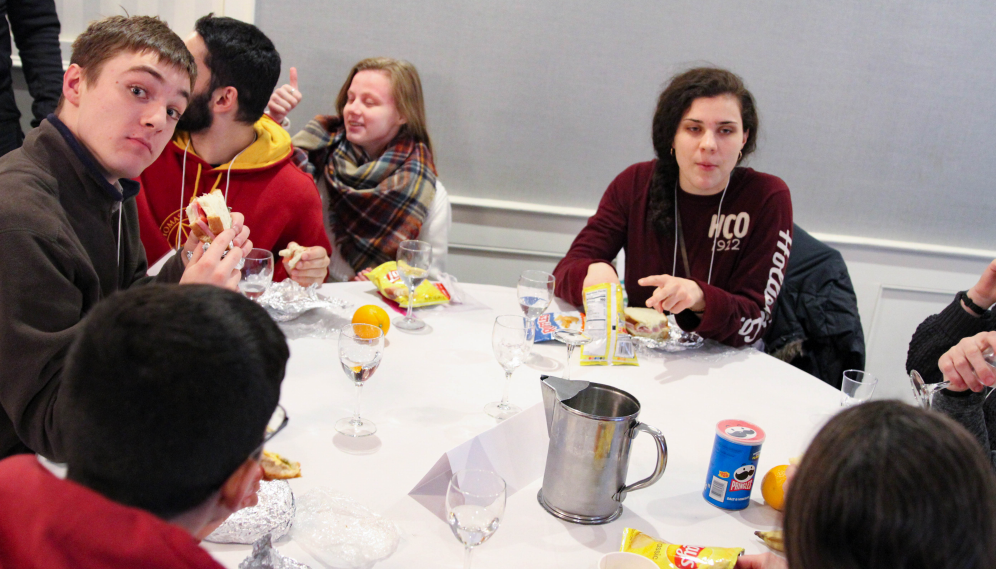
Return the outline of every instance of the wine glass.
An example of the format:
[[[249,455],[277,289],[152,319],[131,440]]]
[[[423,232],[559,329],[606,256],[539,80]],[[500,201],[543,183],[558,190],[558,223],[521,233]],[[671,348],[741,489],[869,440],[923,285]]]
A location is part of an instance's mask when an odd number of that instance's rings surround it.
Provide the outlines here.
[[[524,316],[505,315],[496,317],[493,329],[492,338],[492,345],[495,356],[505,372],[506,380],[501,402],[493,402],[485,405],[485,413],[499,420],[503,420],[512,416],[520,411],[519,407],[508,403],[508,394],[511,375],[516,368],[520,366],[530,353],[534,338],[535,330],[530,320]]]
[[[859,370],[845,370],[843,374],[841,389],[842,394],[841,399],[841,407],[848,407],[866,401],[871,398],[878,381],[876,377],[870,373]]]
[[[519,304],[525,315],[535,327],[536,318],[546,310],[554,296],[555,277],[548,273],[536,270],[527,270],[522,272],[517,284],[517,295]]]
[[[917,402],[923,409],[931,409],[934,394],[938,391],[950,387],[951,381],[943,381],[936,383],[929,384],[925,382],[917,371],[912,370],[909,377],[915,398]],[[991,348],[986,348],[982,353],[983,358],[991,367],[996,368],[996,356]],[[994,388],[987,387],[987,398]]]
[[[567,355],[564,379],[570,379],[570,365],[571,357],[575,347],[585,345],[591,342],[592,338],[579,330],[571,328],[560,328],[554,332],[554,337],[559,341],[565,344],[567,349]]]
[[[506,497],[506,485],[504,480],[494,472],[468,469],[455,472],[448,485],[446,500],[447,520],[454,534],[465,546],[464,569],[470,569],[473,548],[485,542],[498,529],[504,512]]]
[[[401,243],[397,252],[397,269],[399,276],[408,289],[408,302],[407,313],[405,317],[398,317],[393,320],[393,324],[400,329],[408,331],[417,331],[425,327],[425,322],[413,317],[413,307],[415,299],[415,291],[428,276],[428,269],[431,259],[431,246],[428,242],[415,240],[408,240]]]
[[[242,258],[244,263],[241,269],[241,279],[238,284],[240,292],[248,298],[255,301],[264,294],[272,282],[274,271],[274,258],[272,252],[266,249],[254,248]]]
[[[341,329],[338,344],[339,358],[344,372],[349,380],[353,381],[356,387],[355,411],[352,417],[342,418],[335,423],[335,427],[338,432],[348,436],[361,437],[376,433],[376,426],[371,420],[360,418],[360,397],[363,384],[373,375],[382,359],[384,344],[384,336],[381,328],[368,324],[348,324]]]

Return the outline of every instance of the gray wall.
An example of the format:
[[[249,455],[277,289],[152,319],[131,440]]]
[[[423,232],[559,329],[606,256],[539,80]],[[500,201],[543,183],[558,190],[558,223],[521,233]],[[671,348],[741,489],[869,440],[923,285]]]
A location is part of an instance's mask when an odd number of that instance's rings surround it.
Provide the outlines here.
[[[569,2],[529,0],[447,2],[443,0],[294,1],[257,0],[256,22],[278,44],[287,67],[298,65],[306,100],[291,116],[297,128],[314,114],[331,112],[333,99],[351,64],[366,56],[383,55],[409,59],[421,70],[440,175],[452,194],[594,208],[607,183],[628,164],[653,157],[648,133],[655,97],[666,78],[689,65],[707,62],[731,68],[743,76],[758,100],[762,119],[760,148],[750,165],[783,177],[792,189],[797,221],[811,231],[991,249],[996,245],[990,222],[996,215],[990,190],[996,168],[993,147],[996,112],[996,5],[990,1],[953,2],[871,0],[821,3],[709,0],[689,3],[654,0]]]

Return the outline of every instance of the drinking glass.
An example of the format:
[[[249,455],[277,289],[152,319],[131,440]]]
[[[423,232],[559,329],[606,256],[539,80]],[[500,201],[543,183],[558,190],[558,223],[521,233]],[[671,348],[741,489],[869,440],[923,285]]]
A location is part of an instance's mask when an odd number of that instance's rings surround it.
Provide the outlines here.
[[[504,512],[506,497],[506,485],[503,479],[494,472],[468,469],[455,472],[449,482],[446,499],[447,520],[454,534],[465,546],[464,569],[470,569],[473,548],[483,543],[498,529]]]
[[[951,381],[942,381],[937,383],[927,384],[916,370],[912,370],[909,376],[915,399],[922,408],[927,409],[931,409],[933,397],[936,392],[951,386]],[[982,353],[984,359],[991,367],[996,368],[996,356],[991,348],[986,348]],[[987,393],[986,398],[992,392],[993,388],[988,387],[986,389]]]
[[[525,315],[535,327],[536,318],[544,312],[550,304],[554,295],[555,277],[548,273],[536,270],[527,270],[522,272],[517,284],[517,295],[519,304]]]
[[[414,290],[428,277],[428,270],[431,260],[431,246],[428,242],[415,240],[408,240],[401,243],[397,252],[397,268],[399,276],[408,289],[408,304],[406,317],[396,317],[393,322],[394,326],[400,329],[408,331],[417,331],[425,327],[425,323],[413,316],[413,308],[415,296]]]
[[[379,327],[368,324],[348,324],[341,329],[338,344],[339,358],[347,378],[354,382],[356,388],[355,411],[352,417],[342,418],[336,422],[335,427],[338,432],[348,436],[360,437],[376,433],[376,425],[368,419],[362,419],[360,415],[360,399],[362,386],[373,375],[382,359],[384,344],[384,335]]]
[[[272,252],[265,249],[255,248],[243,257],[243,265],[241,269],[241,279],[238,284],[241,293],[248,298],[255,301],[264,294],[272,282],[274,271],[274,258]]]
[[[567,349],[567,357],[566,361],[564,379],[570,379],[570,365],[571,357],[575,347],[585,345],[591,342],[592,338],[579,330],[570,328],[560,328],[554,332],[554,337],[559,341],[565,344]]]
[[[858,370],[847,370],[843,372],[841,404],[842,407],[848,407],[866,401],[871,398],[878,381],[876,377],[870,373]]]
[[[503,420],[519,412],[522,408],[508,403],[509,386],[512,373],[529,356],[534,338],[534,327],[529,319],[523,316],[505,315],[496,317],[492,335],[492,345],[495,356],[505,372],[506,380],[501,402],[493,402],[485,405],[485,413],[499,420]]]

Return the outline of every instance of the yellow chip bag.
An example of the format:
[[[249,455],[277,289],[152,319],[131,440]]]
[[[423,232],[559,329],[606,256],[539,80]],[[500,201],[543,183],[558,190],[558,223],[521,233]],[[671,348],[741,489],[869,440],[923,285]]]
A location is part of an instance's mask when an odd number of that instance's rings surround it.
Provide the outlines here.
[[[647,557],[653,561],[662,569],[734,569],[738,557],[744,553],[744,548],[728,548],[706,547],[672,544],[657,540],[637,530],[627,527],[624,531],[620,551],[634,553]]]
[[[583,288],[583,299],[585,312],[584,333],[592,338],[591,342],[583,346],[580,357],[581,365],[587,366],[602,365],[638,365],[635,349],[631,335],[626,331],[623,303],[623,287],[619,284],[604,283]]]
[[[408,290],[398,274],[396,261],[388,261],[374,269],[366,276],[374,284],[385,298],[397,302],[400,307],[408,308]],[[425,279],[415,290],[414,308],[422,307],[446,303],[450,302],[450,294],[442,283],[434,283]]]

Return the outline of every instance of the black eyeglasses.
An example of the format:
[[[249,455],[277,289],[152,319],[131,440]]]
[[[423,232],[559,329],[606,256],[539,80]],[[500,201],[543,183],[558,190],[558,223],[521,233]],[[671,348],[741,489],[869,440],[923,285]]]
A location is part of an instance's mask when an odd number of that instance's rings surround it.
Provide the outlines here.
[[[259,457],[262,453],[264,446],[275,436],[286,427],[289,421],[288,415],[282,405],[278,404],[268,423],[264,433],[264,437],[261,443],[252,454],[253,457]]]

